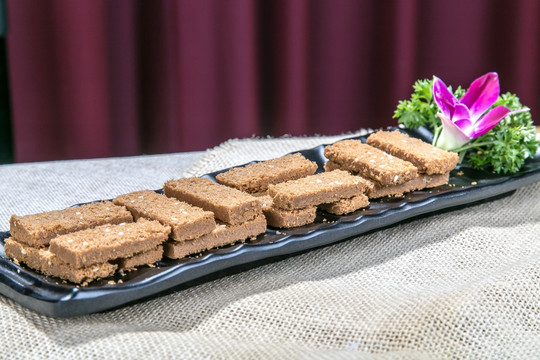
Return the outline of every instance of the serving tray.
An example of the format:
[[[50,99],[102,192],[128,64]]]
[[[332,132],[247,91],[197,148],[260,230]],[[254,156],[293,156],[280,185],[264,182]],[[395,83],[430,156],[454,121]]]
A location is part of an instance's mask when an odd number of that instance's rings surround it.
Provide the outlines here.
[[[94,282],[85,287],[63,282],[59,279],[42,275],[22,265],[18,265],[7,258],[4,252],[4,240],[10,236],[9,232],[0,232],[0,293],[33,310],[46,315],[58,317],[69,317],[109,310],[152,296],[158,296],[168,291],[174,291],[194,283],[206,281],[218,275],[238,271],[350,238],[420,216],[438,213],[507,195],[520,187],[540,181],[540,150],[534,158],[528,160],[519,173],[508,175],[498,175],[473,169],[466,164],[461,164],[451,172],[449,185],[411,193],[399,198],[388,198],[372,201],[368,209],[341,216],[318,212],[315,223],[292,229],[269,229],[254,240],[207,251],[198,256],[175,260],[166,259],[158,263],[156,267],[142,267],[130,272]],[[317,147],[300,151],[307,159],[317,162],[320,172],[326,160],[323,154],[324,144]],[[431,142],[431,133],[424,129],[414,130],[402,130],[410,135]],[[203,176],[214,181],[219,171]],[[367,135],[353,138],[365,141]]]

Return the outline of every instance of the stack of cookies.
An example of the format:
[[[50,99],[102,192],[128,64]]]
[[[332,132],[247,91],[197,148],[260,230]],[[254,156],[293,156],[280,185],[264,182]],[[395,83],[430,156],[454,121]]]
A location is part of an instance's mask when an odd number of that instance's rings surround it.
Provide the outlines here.
[[[316,163],[308,160],[299,153],[296,153],[278,158],[247,165],[242,167],[233,168],[216,176],[216,180],[220,183],[248,193],[259,198],[268,225],[279,228],[299,226],[313,222],[316,216],[316,206],[305,207],[300,209],[284,209],[274,205],[271,197],[268,193],[269,186],[289,181],[294,181],[312,175],[316,172],[318,167]]]
[[[369,136],[367,140],[367,144],[377,148],[405,161],[412,163],[417,169],[420,184],[413,190],[419,190],[423,188],[431,188],[446,184],[449,180],[450,171],[456,167],[459,159],[458,154],[454,152],[449,152],[433,146],[418,139],[409,137],[408,135],[396,130],[394,131],[379,131]]]
[[[218,184],[208,179],[202,178],[182,178],[164,183],[164,193],[171,199],[191,204],[212,214],[215,219],[215,225],[210,231],[189,241],[170,241],[165,244],[165,255],[170,258],[177,259],[215,247],[226,245],[252,238],[266,231],[266,220],[262,212],[262,207],[257,198],[239,190]]]
[[[66,209],[21,217],[13,215],[10,220],[10,230],[12,237],[5,241],[4,250],[7,256],[25,263],[30,267],[47,275],[61,278],[76,283],[83,283],[112,275],[115,271],[155,262],[161,258],[163,251],[161,245],[168,237],[170,228],[155,221],[140,220],[134,223],[131,213],[124,207],[106,201]]]
[[[326,147],[324,153],[329,160],[325,165],[325,171],[340,169],[348,171],[371,182],[373,187],[367,192],[370,199],[379,198],[387,196],[400,196],[407,192],[440,186],[448,182],[450,172],[458,163],[458,154],[442,150],[420,140],[412,138],[407,135],[396,130],[391,132],[387,131],[380,131],[369,136],[366,145],[359,140],[346,140],[335,143]]]
[[[217,181],[221,183],[249,193],[260,198],[264,214],[270,226],[280,228],[291,228],[311,223],[315,220],[317,208],[321,207],[327,211],[336,214],[342,214],[357,210],[368,205],[368,200],[364,193],[368,190],[369,183],[363,179],[355,177],[344,171],[338,171],[331,173],[322,173],[314,175],[317,170],[317,164],[309,160],[298,153],[279,158],[231,169],[216,176]]]
[[[306,209],[313,209],[314,214],[318,206],[329,212],[337,214],[341,214],[357,210],[368,205],[368,198],[364,195],[369,186],[366,181],[341,170],[320,173],[302,178],[297,180],[293,180],[270,186],[268,193],[271,198],[273,207],[285,211],[302,211]]]

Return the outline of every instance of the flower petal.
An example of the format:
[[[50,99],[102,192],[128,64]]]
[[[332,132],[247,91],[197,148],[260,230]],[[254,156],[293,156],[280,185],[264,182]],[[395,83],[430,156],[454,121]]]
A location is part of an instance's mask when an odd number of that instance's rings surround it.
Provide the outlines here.
[[[449,151],[460,147],[467,143],[471,138],[466,134],[447,117],[443,113],[438,113],[438,115],[441,120],[443,128],[435,146]],[[467,119],[463,119],[463,121],[470,121]]]
[[[470,112],[467,106],[463,105],[465,104],[458,103],[455,107],[454,113],[451,119],[453,123],[455,123],[460,120],[465,119],[470,120],[471,116],[470,117]]]
[[[433,90],[433,97],[437,105],[442,112],[449,120],[454,116],[455,105],[459,102],[454,96],[448,89],[442,80],[435,76],[434,75]]]
[[[480,119],[474,124],[474,128],[471,134],[473,139],[483,135],[489,131],[493,128],[505,117],[512,111],[504,106],[497,106],[490,111],[484,116]]]
[[[507,116],[513,114],[530,110],[528,108],[512,111],[506,107],[501,105],[494,108],[490,111],[484,116],[475,123],[471,133],[471,138],[476,138],[481,136],[488,132],[492,129],[503,119]]]
[[[459,128],[462,133],[466,135],[470,138],[472,138],[472,133],[474,129],[474,123],[472,123],[470,119],[466,118],[464,118],[453,122],[455,126]]]
[[[470,109],[471,119],[474,123],[486,111],[494,104],[498,97],[500,92],[499,81],[497,73],[492,72],[484,75],[473,81],[464,95],[460,100],[460,103],[464,104]]]

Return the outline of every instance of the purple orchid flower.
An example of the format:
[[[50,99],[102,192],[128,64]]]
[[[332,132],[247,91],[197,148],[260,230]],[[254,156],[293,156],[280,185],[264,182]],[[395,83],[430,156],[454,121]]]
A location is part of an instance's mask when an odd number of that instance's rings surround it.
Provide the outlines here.
[[[511,114],[529,110],[528,108],[512,111],[504,106],[497,106],[485,113],[498,99],[500,90],[498,77],[497,73],[492,72],[484,75],[473,81],[463,97],[459,100],[450,92],[444,82],[438,78],[434,76],[433,91],[433,97],[440,110],[438,115],[442,122],[442,130],[436,141],[436,146],[446,150],[454,150],[459,148],[466,144],[472,139],[479,137],[483,135],[495,127],[502,119]]]

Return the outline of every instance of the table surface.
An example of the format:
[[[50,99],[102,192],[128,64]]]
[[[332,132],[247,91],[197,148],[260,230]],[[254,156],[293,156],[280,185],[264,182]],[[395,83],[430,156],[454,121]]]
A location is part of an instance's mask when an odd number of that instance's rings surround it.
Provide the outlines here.
[[[35,313],[0,295],[0,330],[3,334],[0,351],[12,359],[35,358],[143,358],[150,357],[221,358],[414,358],[444,359],[453,358],[535,358],[540,350],[540,186],[536,183],[520,189],[507,198],[407,222],[249,270],[210,279],[206,282],[180,288],[153,298],[111,311],[68,319],[56,319]],[[14,213],[20,215],[62,208],[81,202],[111,198],[119,194],[142,189],[158,189],[167,180],[187,175],[198,175],[256,159],[260,160],[334,141],[336,137],[233,140],[205,152],[7,165],[0,166],[0,230],[7,230],[9,217]]]

